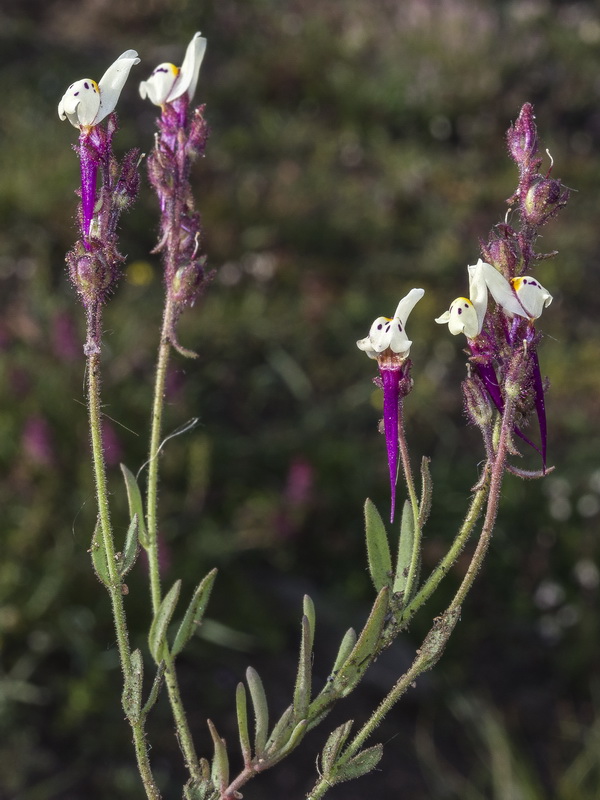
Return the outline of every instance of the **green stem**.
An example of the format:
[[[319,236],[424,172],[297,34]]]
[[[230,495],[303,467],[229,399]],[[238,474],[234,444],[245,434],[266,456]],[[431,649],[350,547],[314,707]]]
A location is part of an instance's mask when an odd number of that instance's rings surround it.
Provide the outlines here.
[[[403,612],[399,620],[400,625],[411,618],[424,604],[431,596],[455,562],[470,536],[487,498],[489,489],[491,465],[488,460],[484,469],[484,475],[480,485],[473,496],[465,519],[450,548],[435,568],[419,591]]]
[[[152,416],[150,443],[148,459],[147,506],[148,553],[151,597],[153,611],[155,615],[162,600],[159,558],[157,510],[158,496],[159,453],[166,380],[170,349],[169,332],[171,323],[172,307],[168,299],[165,306],[157,360]]]
[[[489,482],[489,496],[484,521],[478,543],[463,580],[452,602],[448,608],[449,612],[458,608],[469,591],[482,564],[490,543],[498,511],[501,489],[506,463],[509,442],[514,423],[514,401],[511,397],[507,397],[495,455]]]
[[[88,406],[94,470],[100,525],[110,582],[108,587],[117,639],[120,661],[124,680],[131,672],[131,660],[121,582],[116,563],[114,541],[110,519],[105,465],[101,426],[100,383],[100,355],[95,353],[88,356]],[[153,777],[145,739],[143,719],[129,719],[132,730],[138,767],[148,800],[160,800],[160,794]]]
[[[164,311],[158,355],[155,381],[149,454],[148,459],[147,510],[148,551],[150,586],[153,611],[156,615],[162,599],[159,558],[158,537],[158,497],[159,453],[167,371],[171,345],[169,335],[172,325],[173,305],[167,297]],[[202,778],[202,774],[182,700],[173,659],[169,656],[165,660],[165,681],[179,742],[187,768],[193,780],[200,784]]]

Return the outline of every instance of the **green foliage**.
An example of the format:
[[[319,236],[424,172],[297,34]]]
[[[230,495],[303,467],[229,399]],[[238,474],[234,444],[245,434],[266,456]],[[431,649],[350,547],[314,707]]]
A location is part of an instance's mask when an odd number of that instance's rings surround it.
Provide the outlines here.
[[[35,3],[5,11],[2,24],[3,80],[0,271],[4,280],[0,346],[0,447],[3,557],[0,563],[0,794],[12,797],[136,796],[121,711],[112,703],[119,677],[105,595],[89,569],[89,533],[95,525],[82,388],[81,315],[66,279],[62,255],[72,243],[77,165],[70,147],[77,134],[55,117],[60,93],[80,73],[98,78],[111,57],[134,45],[143,56],[139,79],[169,50],[169,61],[198,27],[210,38],[199,89],[213,130],[206,158],[194,168],[210,264],[219,271],[203,302],[182,318],[186,340],[202,354],[201,368],[177,362],[170,376],[166,432],[200,414],[201,427],[168,443],[161,454],[161,548],[168,585],[178,575],[190,589],[216,563],[222,570],[210,614],[228,626],[227,646],[191,637],[181,659],[185,685],[216,720],[248,658],[242,632],[265,644],[251,656],[268,686],[275,654],[288,649],[287,683],[293,687],[297,666],[296,601],[308,590],[324,610],[323,636],[336,643],[370,601],[362,551],[359,508],[365,495],[384,503],[387,489],[382,440],[376,434],[378,400],[368,368],[352,345],[375,315],[417,281],[428,289],[422,312],[412,320],[415,389],[405,411],[413,449],[435,456],[436,499],[424,545],[423,574],[433,567],[460,518],[479,448],[460,415],[458,385],[465,371],[460,346],[428,322],[445,307],[465,264],[476,258],[476,242],[498,218],[515,178],[498,142],[523,101],[531,98],[559,175],[574,189],[574,213],[548,230],[546,240],[561,256],[540,266],[539,274],[555,295],[540,356],[550,380],[551,458],[561,473],[540,487],[508,481],[491,558],[462,620],[460,652],[449,646],[444,669],[457,686],[476,686],[497,698],[508,743],[526,739],[542,757],[530,760],[549,787],[571,775],[565,795],[593,797],[594,754],[590,679],[598,659],[597,504],[599,309],[593,287],[598,218],[597,27],[595,4],[423,3],[343,3],[214,2],[158,4],[108,4],[100,14],[86,1],[64,14],[59,5]],[[136,470],[147,458],[143,441],[161,302],[161,276],[152,256],[157,218],[152,201],[144,198],[125,220],[126,274],[109,306],[105,330],[105,421],[113,446],[109,469],[117,525],[144,511],[127,511],[117,465],[122,458]],[[153,117],[138,101],[133,80],[120,111],[119,148],[151,142]],[[132,647],[144,647],[143,554],[128,574]],[[448,796],[445,785],[429,790],[412,752],[397,764],[396,781],[412,783],[414,797]],[[562,589],[562,599],[548,609],[531,601],[551,575]],[[160,702],[154,712],[173,764],[180,754]],[[532,726],[531,697],[556,713],[547,725]],[[577,753],[587,754],[590,773],[566,770]],[[356,643],[350,633],[334,669],[340,669]],[[410,736],[410,712],[388,734]],[[164,785],[178,786],[174,768],[164,765]],[[315,652],[315,663],[331,664],[335,652]],[[447,735],[440,745],[452,757],[456,736]],[[236,676],[224,675],[219,664],[229,659]],[[291,578],[299,573],[312,583],[308,589]],[[485,787],[484,767],[472,780]],[[460,579],[461,561],[448,582]],[[456,769],[469,771],[467,755]]]

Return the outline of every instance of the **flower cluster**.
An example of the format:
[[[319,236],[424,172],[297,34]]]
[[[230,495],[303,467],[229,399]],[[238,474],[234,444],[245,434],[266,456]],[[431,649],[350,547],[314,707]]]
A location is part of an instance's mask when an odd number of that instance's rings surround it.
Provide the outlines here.
[[[517,230],[505,221],[494,228],[487,243],[481,243],[482,258],[468,268],[469,296],[455,298],[447,311],[436,319],[436,323],[447,324],[452,335],[462,334],[466,336],[470,354],[469,375],[463,384],[466,409],[472,421],[480,427],[489,458],[494,458],[492,427],[495,409],[501,415],[505,414],[510,398],[509,430],[540,453],[542,460],[541,474],[546,473],[547,431],[545,407],[546,383],[541,376],[537,350],[541,335],[536,329],[535,322],[552,301],[552,296],[537,279],[529,274],[535,263],[548,256],[535,253],[534,246],[541,226],[558,213],[568,200],[569,194],[559,180],[537,173],[543,160],[539,157],[537,132],[531,105],[525,104],[507,136],[510,154],[519,168],[519,184],[516,192],[508,201],[521,223]],[[380,317],[373,323],[368,337],[356,343],[359,348],[378,361],[380,376],[377,380],[384,393],[384,428],[392,494],[392,519],[394,514],[394,497],[398,466],[401,401],[411,388],[408,357],[411,343],[405,332],[406,318],[424,291],[414,288],[400,303],[393,319]],[[523,431],[533,413],[537,416],[540,437],[538,448]],[[531,477],[535,475],[509,466],[513,472]],[[510,453],[518,455],[515,445],[510,441]]]
[[[67,256],[70,276],[83,302],[88,318],[88,335],[85,352],[96,353],[100,348],[100,310],[118,279],[123,258],[117,247],[117,225],[120,214],[136,199],[139,186],[139,149],[131,150],[119,163],[112,152],[112,140],[117,127],[115,108],[131,69],[140,61],[135,50],[127,50],[111,65],[99,82],[84,77],[69,86],[58,106],[59,118],[69,120],[81,133],[76,148],[80,161],[81,179],[79,221],[81,236]],[[196,88],[200,68],[206,47],[206,40],[197,32],[189,44],[181,69],[169,64],[160,64],[148,79],[140,84],[140,94],[162,108],[156,146],[148,161],[150,180],[159,198],[161,214],[161,238],[156,250],[164,253],[167,305],[171,309],[169,332],[171,342],[179,348],[173,329],[178,316],[185,305],[192,305],[206,281],[205,257],[200,254],[202,234],[199,214],[195,210],[189,182],[190,160],[203,153],[208,133],[202,106],[189,113],[189,105]],[[98,190],[99,174],[103,182]]]
[[[158,122],[159,131],[154,149],[148,159],[148,173],[150,181],[159,199],[161,213],[160,228],[160,240],[154,252],[163,252],[165,282],[169,314],[168,335],[173,346],[185,355],[195,355],[179,345],[174,328],[177,319],[184,308],[193,305],[209,278],[206,268],[206,257],[200,253],[203,234],[200,217],[195,208],[189,180],[190,165],[193,159],[203,154],[208,134],[208,128],[204,118],[204,105],[189,113],[189,105],[196,87],[199,71],[206,48],[206,40],[197,32],[188,46],[181,68],[165,63],[158,66],[147,81],[140,83],[140,95],[162,108]]]

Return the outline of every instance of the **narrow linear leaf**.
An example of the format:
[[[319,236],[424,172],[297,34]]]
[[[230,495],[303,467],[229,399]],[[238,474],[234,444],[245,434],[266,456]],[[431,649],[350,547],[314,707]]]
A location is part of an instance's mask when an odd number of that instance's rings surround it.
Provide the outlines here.
[[[174,656],[178,655],[184,648],[187,643],[192,637],[201,623],[209,601],[210,596],[217,574],[217,569],[214,569],[206,575],[195,590],[179,628],[175,637],[171,653]]]
[[[403,507],[401,520],[399,546],[398,549],[398,557],[393,586],[393,593],[397,594],[405,591],[412,558],[414,541],[414,519],[411,504],[406,500]],[[410,598],[403,597],[403,606],[409,602]]]
[[[214,754],[211,772],[211,779],[214,785],[223,793],[229,784],[229,764],[225,741],[219,735],[210,718],[207,722],[213,742],[214,748]]]
[[[137,512],[132,517],[127,534],[122,555],[118,565],[119,576],[123,579],[133,566],[137,558],[139,551],[139,518]]]
[[[334,677],[341,667],[346,661],[356,643],[357,635],[354,629],[350,627],[344,636],[341,643],[333,666],[332,673]]]
[[[147,700],[142,710],[142,716],[146,716],[157,701],[164,677],[165,666],[163,662],[158,668]]]
[[[343,697],[350,693],[356,685],[378,652],[378,646],[388,610],[389,602],[389,587],[384,587],[380,592],[374,604],[370,615],[351,653],[334,678],[334,689]]]
[[[335,783],[343,782],[363,776],[374,769],[382,758],[383,752],[383,747],[381,743],[364,750],[350,760],[346,763],[336,768],[334,774],[333,779]]]
[[[142,713],[141,709],[142,697],[143,675],[143,661],[141,651],[137,649],[131,653],[131,671],[125,677],[122,696],[122,706],[128,719],[133,723],[138,722]]]
[[[313,602],[309,595],[304,595],[303,602],[303,613],[308,620],[310,631],[310,644],[309,642],[311,653],[314,644],[314,640],[316,621],[315,610]]]
[[[308,720],[304,719],[299,722],[294,728],[288,740],[275,756],[271,763],[275,763],[282,760],[298,746],[302,740],[308,728]]]
[[[431,508],[432,500],[433,486],[429,464],[430,465],[431,458],[424,456],[421,462],[421,496],[419,508],[419,524],[421,531],[428,520]]]
[[[332,772],[334,764],[349,735],[354,720],[349,720],[334,730],[329,736],[324,746],[321,758],[321,769],[323,776],[327,778]]]
[[[145,549],[149,549],[149,542],[145,526],[142,496],[135,477],[131,471],[121,462],[120,466],[124,479],[127,493],[130,516],[133,520],[134,515],[137,514],[139,522],[138,536],[140,543]]]
[[[293,705],[289,705],[285,710],[275,725],[271,734],[266,744],[265,753],[269,755],[279,750],[288,740],[293,728]]]
[[[99,580],[108,588],[111,584],[108,563],[99,519],[98,519],[92,539],[90,550],[93,568]]]
[[[255,721],[255,737],[254,750],[256,757],[261,758],[264,754],[268,731],[269,714],[267,700],[263,684],[258,673],[252,667],[248,667],[246,674],[247,681],[253,706]]]
[[[293,706],[294,710],[294,721],[296,724],[301,720],[306,718],[310,701],[311,691],[312,652],[311,647],[311,633],[310,624],[307,616],[303,616],[302,623],[302,631],[297,675],[294,692]]]
[[[392,560],[385,526],[377,509],[370,499],[367,499],[364,506],[366,539],[369,571],[376,591],[378,592],[385,586],[391,586],[392,572]]]
[[[179,578],[173,585],[162,601],[153,620],[150,628],[148,641],[150,652],[157,663],[160,663],[168,652],[168,645],[166,637],[168,628],[178,600],[181,587],[181,581]]]
[[[238,729],[239,733],[240,745],[244,763],[244,766],[248,766],[251,762],[252,758],[248,721],[247,708],[247,697],[244,684],[241,681],[236,688],[236,706]]]

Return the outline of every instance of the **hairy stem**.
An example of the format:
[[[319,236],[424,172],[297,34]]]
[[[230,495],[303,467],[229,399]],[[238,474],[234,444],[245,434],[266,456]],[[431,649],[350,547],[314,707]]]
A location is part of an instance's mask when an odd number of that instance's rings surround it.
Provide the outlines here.
[[[164,312],[156,369],[149,454],[148,458],[147,511],[148,551],[150,586],[153,611],[155,615],[162,601],[158,539],[158,495],[159,457],[166,378],[171,346],[169,336],[172,324],[172,303],[167,299]],[[165,681],[179,742],[187,768],[193,780],[200,782],[202,777],[199,763],[182,700],[173,659],[169,655],[165,660]]]
[[[93,458],[94,473],[101,534],[106,555],[110,583],[108,587],[117,639],[120,661],[124,679],[131,674],[131,659],[121,583],[116,564],[114,541],[110,519],[105,465],[101,426],[100,381],[100,357],[97,352],[88,356],[87,368],[88,376],[88,408]],[[160,794],[153,777],[145,738],[143,717],[136,720],[129,719],[132,730],[138,767],[148,800],[160,800]]]

